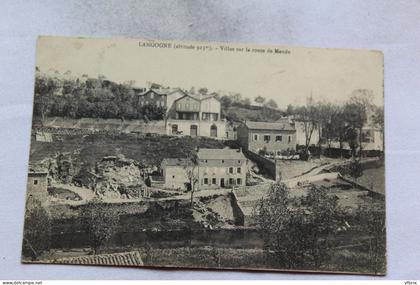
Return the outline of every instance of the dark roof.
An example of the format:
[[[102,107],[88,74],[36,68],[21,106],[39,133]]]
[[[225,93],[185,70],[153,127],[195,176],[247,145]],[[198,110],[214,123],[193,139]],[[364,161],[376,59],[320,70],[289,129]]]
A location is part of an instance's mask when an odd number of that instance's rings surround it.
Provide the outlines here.
[[[78,256],[76,257],[62,258],[54,260],[53,263],[70,264],[93,265],[105,265],[128,266],[142,266],[143,264],[139,251],[131,251],[133,252],[116,253],[110,254],[92,255]]]
[[[200,148],[197,155],[199,159],[209,159],[207,160],[216,159],[227,159],[225,160],[231,159],[244,160],[246,159],[244,155],[241,150],[235,149],[227,149],[229,148],[222,149],[218,149]]]
[[[183,158],[166,158],[162,161],[162,165],[169,166],[185,166],[193,163],[191,159]]]
[[[245,125],[246,125],[248,129],[267,130],[278,130],[295,131],[295,127],[287,120],[281,120],[283,121],[271,122],[263,122],[249,121],[245,121]]]

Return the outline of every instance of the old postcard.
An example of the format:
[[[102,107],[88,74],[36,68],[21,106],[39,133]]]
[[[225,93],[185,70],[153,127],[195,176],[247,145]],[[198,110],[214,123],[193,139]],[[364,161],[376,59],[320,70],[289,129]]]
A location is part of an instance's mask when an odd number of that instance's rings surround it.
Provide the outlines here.
[[[55,37],[39,37],[37,44],[33,117],[22,252],[22,262],[130,266],[287,271],[334,272],[383,275],[386,271],[383,54],[377,51],[309,48],[239,44],[138,40],[132,39],[98,39]]]

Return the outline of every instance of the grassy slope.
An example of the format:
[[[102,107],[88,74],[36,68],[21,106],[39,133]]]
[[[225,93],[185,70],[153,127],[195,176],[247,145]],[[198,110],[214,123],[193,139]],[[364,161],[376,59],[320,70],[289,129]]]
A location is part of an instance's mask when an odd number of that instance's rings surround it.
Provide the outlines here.
[[[30,159],[31,163],[41,160],[46,157],[52,156],[56,153],[71,152],[80,151],[80,154],[74,155],[80,159],[80,163],[89,166],[93,166],[96,162],[101,160],[105,156],[123,154],[127,158],[133,159],[149,166],[159,165],[164,158],[178,158],[185,157],[194,152],[196,146],[214,148],[223,148],[225,145],[221,141],[205,138],[177,137],[161,136],[154,137],[138,138],[134,135],[129,134],[113,135],[96,134],[87,136],[66,136],[63,141],[55,141],[51,143],[38,142],[33,140],[31,144],[31,152]]]

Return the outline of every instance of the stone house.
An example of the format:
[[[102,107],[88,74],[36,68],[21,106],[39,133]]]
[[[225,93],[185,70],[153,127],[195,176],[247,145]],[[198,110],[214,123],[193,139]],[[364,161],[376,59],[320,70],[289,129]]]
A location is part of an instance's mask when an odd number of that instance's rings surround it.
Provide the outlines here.
[[[199,149],[197,153],[197,159],[195,163],[189,159],[165,159],[162,163],[162,167],[164,179],[164,187],[166,188],[183,190],[191,188],[189,175],[194,175],[192,180],[196,181],[195,188],[197,190],[224,188],[230,188],[236,186],[242,186],[246,184],[247,165],[248,161],[240,149]]]
[[[275,154],[281,154],[281,152],[286,151],[296,150],[296,129],[287,119],[275,122],[266,122],[244,121],[237,129],[237,135],[239,144],[246,150],[248,150],[257,153],[261,150],[265,150],[267,152]]]
[[[226,121],[221,119],[221,105],[218,99],[210,95],[203,96],[199,95],[195,96],[187,94],[177,99],[175,99],[168,114],[168,118],[166,123],[167,135],[177,135],[202,136],[225,139],[226,137]]]
[[[48,176],[48,172],[43,170],[34,170],[30,169],[28,173],[27,188],[27,199],[30,200],[35,200],[40,202],[43,203],[47,202],[48,198],[48,187],[49,183]]]

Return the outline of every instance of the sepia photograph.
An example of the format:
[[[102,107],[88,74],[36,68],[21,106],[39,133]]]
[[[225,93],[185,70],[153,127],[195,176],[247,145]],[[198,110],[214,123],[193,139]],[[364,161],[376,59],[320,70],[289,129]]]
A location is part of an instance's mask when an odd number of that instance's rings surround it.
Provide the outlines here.
[[[386,260],[384,120],[384,60],[382,52],[376,50],[315,48],[289,46],[127,39],[40,36],[37,41],[32,120],[22,250],[22,263],[45,263],[142,267],[307,272],[386,275]]]

